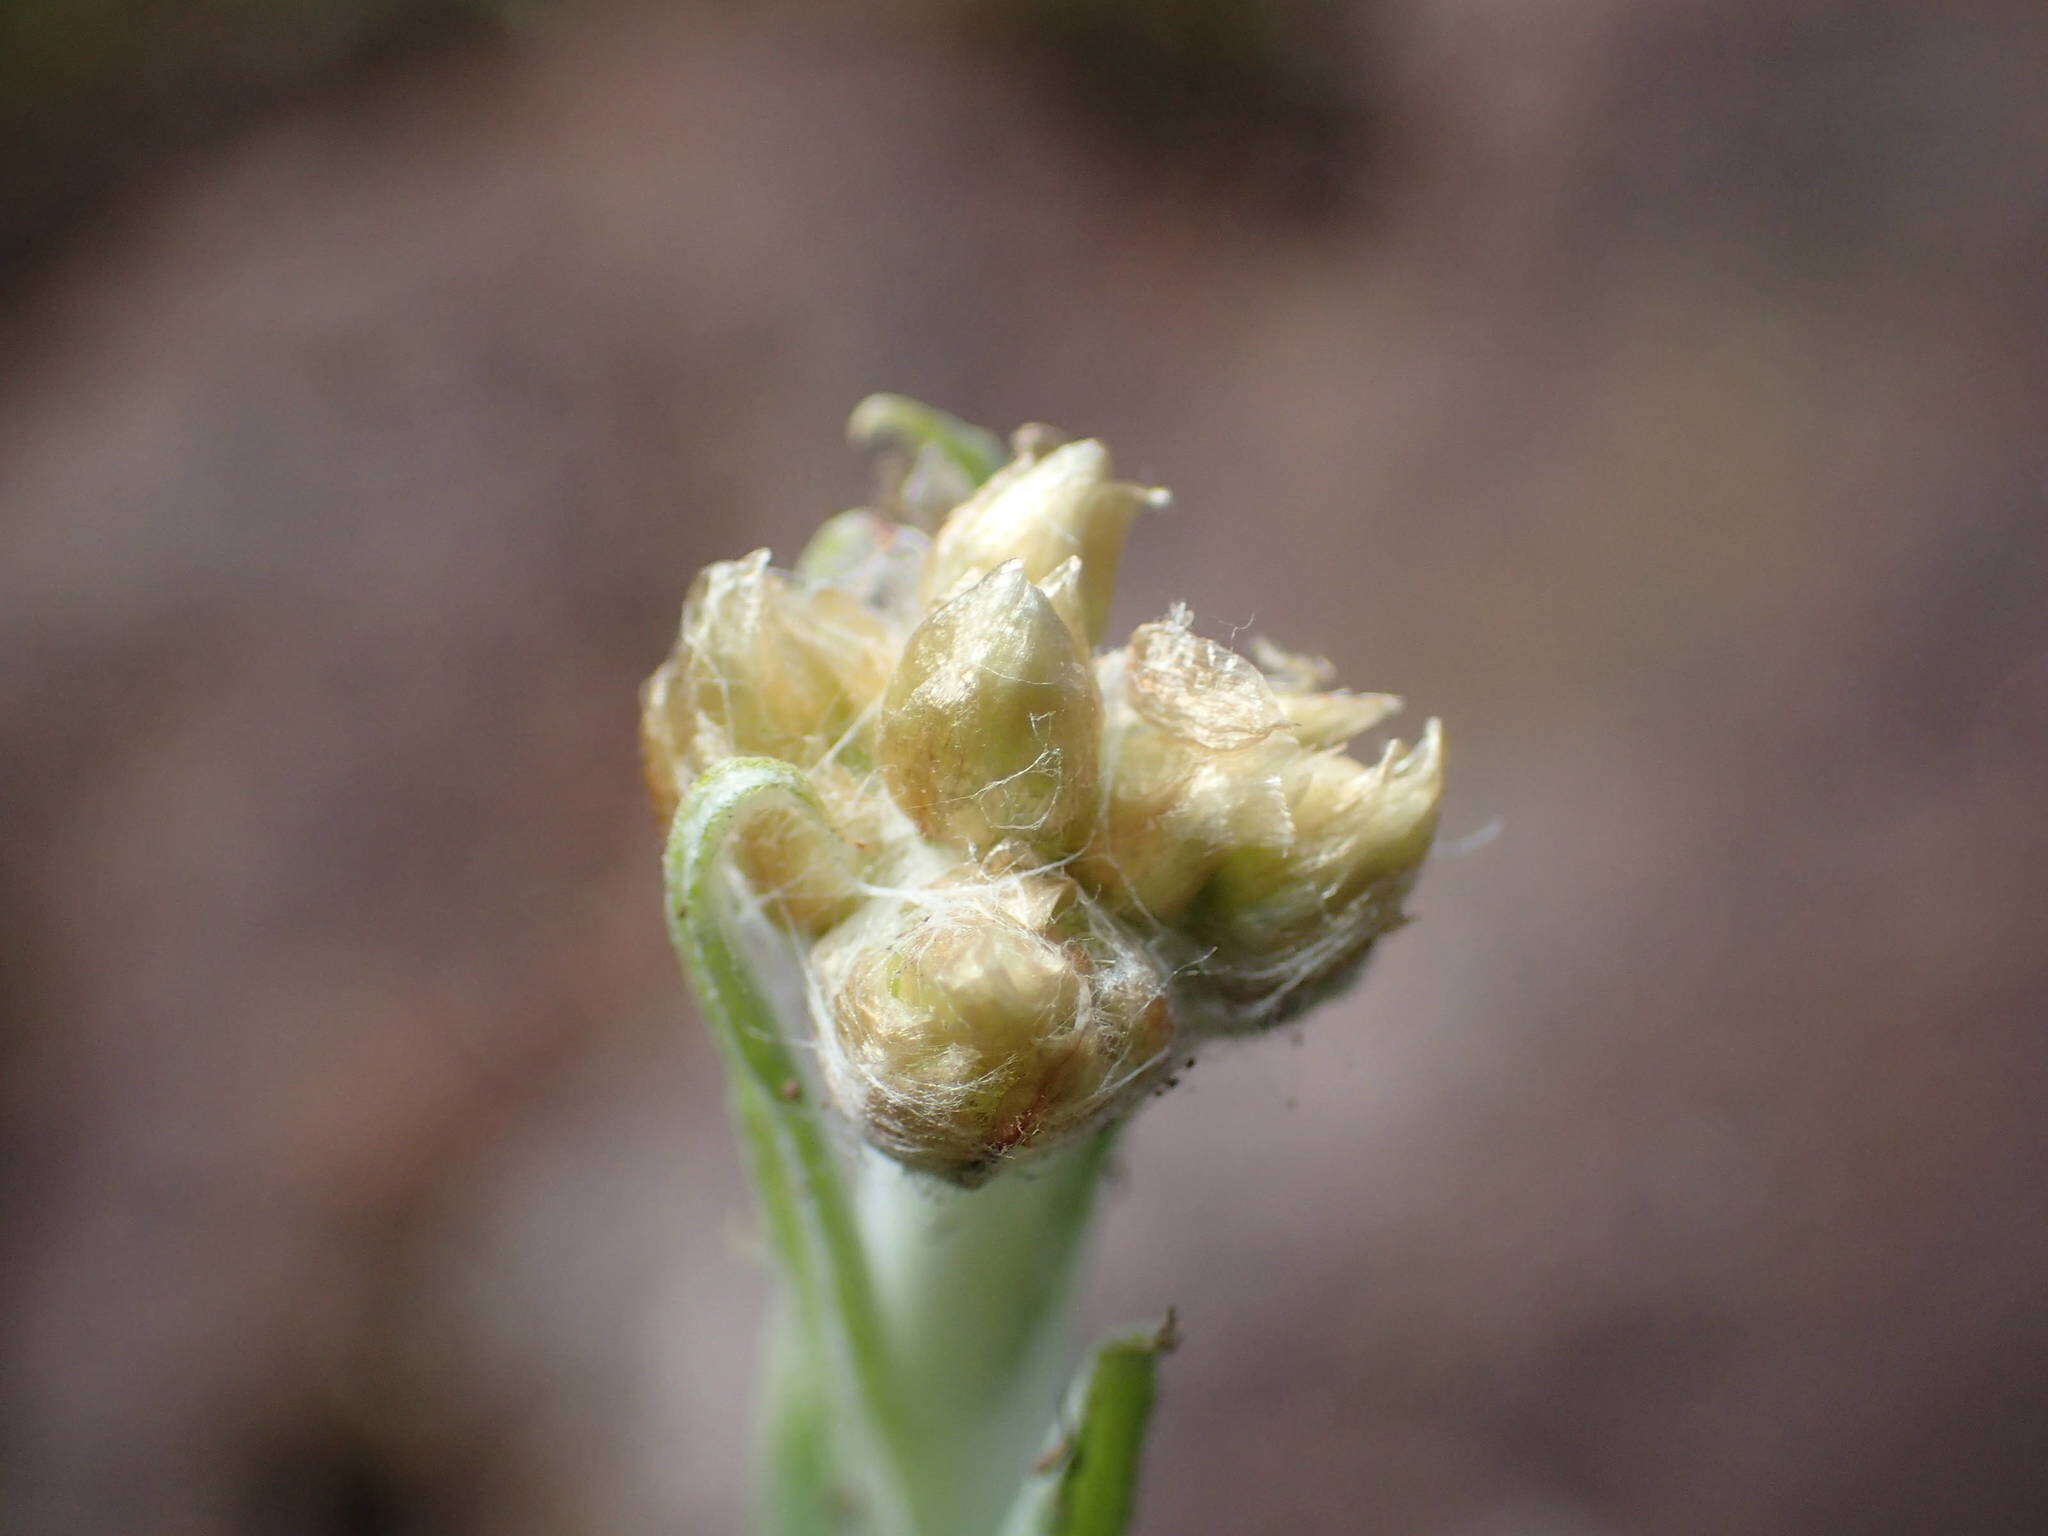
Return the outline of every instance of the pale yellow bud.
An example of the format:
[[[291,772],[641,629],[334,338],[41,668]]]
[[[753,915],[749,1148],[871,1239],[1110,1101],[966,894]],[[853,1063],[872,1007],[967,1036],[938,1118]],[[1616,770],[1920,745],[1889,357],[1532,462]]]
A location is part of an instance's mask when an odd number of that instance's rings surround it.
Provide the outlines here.
[[[730,846],[733,863],[770,916],[781,926],[815,939],[851,912],[860,895],[857,850],[818,815],[804,808],[776,806],[759,811],[731,837]]]
[[[876,753],[893,798],[927,836],[978,851],[1014,837],[1050,861],[1072,854],[1086,842],[1096,811],[1101,711],[1093,677],[1070,631],[1045,595],[1014,560],[994,571],[928,616],[908,638],[883,700]]]
[[[1178,609],[1166,620],[1139,628],[1127,649],[1104,658],[1100,668],[1103,692],[1109,703],[1105,757],[1109,786],[1097,839],[1077,868],[1090,884],[1122,909],[1169,926],[1180,919],[1227,854],[1243,847],[1284,847],[1293,833],[1280,782],[1280,767],[1298,747],[1279,731],[1283,718],[1279,704],[1258,669],[1220,645],[1191,633],[1186,609]]]
[[[870,862],[877,839],[873,833],[865,846],[838,833],[836,826],[873,827],[875,820],[861,781],[834,763],[812,771],[820,813],[779,806],[758,812],[732,833],[729,846],[734,864],[778,924],[814,938],[848,914],[858,897],[860,871]],[[655,814],[666,825],[697,772],[691,739],[695,715],[682,704],[686,688],[679,659],[671,657],[650,676],[642,687],[641,740],[644,777]]]
[[[712,565],[691,586],[675,648],[641,687],[641,763],[654,812],[665,824],[697,775],[720,759],[761,753],[810,766],[843,742],[863,756],[857,728],[889,675],[893,649],[886,620],[862,604],[863,592],[818,586],[809,591],[768,566],[768,550]],[[846,522],[826,547],[839,558],[836,572],[850,587],[877,579],[877,566],[904,561],[858,522]],[[922,558],[922,535],[910,535],[909,560]]]
[[[831,587],[908,626],[919,614],[917,591],[930,540],[923,531],[864,509],[852,509],[828,519],[806,545],[794,566],[794,574],[806,588]]]
[[[691,748],[695,716],[688,703],[679,665],[673,656],[662,663],[644,682],[641,689],[640,742],[643,777],[656,818],[664,827],[670,822],[694,772]]]
[[[914,831],[890,798],[879,776],[867,767],[854,767],[838,757],[821,762],[805,772],[827,817],[854,851],[856,865],[866,872],[886,863],[892,845],[915,838]]]
[[[1312,1000],[1323,985],[1346,976],[1379,936],[1405,921],[1401,907],[1434,838],[1442,789],[1441,726],[1432,720],[1414,749],[1393,743],[1371,768],[1336,752],[1303,752],[1284,768],[1281,780],[1294,831],[1285,847],[1241,848],[1226,856],[1189,915],[1189,932],[1215,949],[1208,967],[1224,997],[1265,1010],[1264,1023]]]
[[[1171,1030],[1156,969],[1106,929],[1098,933],[1076,904],[1077,893],[1005,895],[1003,880],[981,887],[971,880],[962,886],[933,888],[894,933],[824,948],[820,967],[830,987],[824,1069],[831,1094],[870,1140],[909,1166],[971,1183],[1000,1162],[1049,1147],[1103,1121],[1144,1088],[1165,1058]]]
[[[1010,839],[965,863],[959,864],[929,883],[929,890],[944,892],[966,891],[978,901],[1036,932],[1059,932],[1068,937],[1079,931],[1074,926],[1075,908],[1083,893],[1071,878],[1047,868],[1029,847]]]
[[[686,601],[678,652],[688,703],[695,716],[692,754],[699,769],[727,756],[760,754],[808,766],[836,748],[864,749],[855,732],[887,679],[894,650],[886,621],[849,594],[827,586],[806,591],[782,573],[769,568],[765,549],[737,562],[721,562],[705,569]]]
[[[1099,643],[1106,627],[1118,563],[1130,521],[1142,507],[1162,504],[1165,494],[1112,480],[1109,453],[1099,441],[1085,440],[1052,449],[1036,459],[1019,456],[952,512],[938,531],[921,589],[928,604],[941,600],[964,579],[1013,559],[1022,561],[1024,574],[1034,582],[1047,577],[1070,556],[1081,559],[1081,605],[1090,644]]]
[[[1359,735],[1378,726],[1400,712],[1403,705],[1400,697],[1386,694],[1358,694],[1343,690],[1279,696],[1287,730],[1304,748],[1317,749],[1340,746]]]
[[[1273,690],[1284,715],[1286,728],[1302,745],[1313,748],[1338,746],[1386,721],[1401,710],[1402,700],[1390,694],[1358,694],[1329,688],[1335,671],[1326,659],[1286,651],[1261,636],[1253,638],[1252,654]]]
[[[1217,754],[1194,748],[1141,720],[1117,735],[1109,759],[1113,780],[1096,841],[1077,864],[1077,874],[1118,909],[1168,927],[1179,923],[1225,857],[1238,848],[1283,846],[1291,828],[1273,749],[1260,747],[1240,754]]]

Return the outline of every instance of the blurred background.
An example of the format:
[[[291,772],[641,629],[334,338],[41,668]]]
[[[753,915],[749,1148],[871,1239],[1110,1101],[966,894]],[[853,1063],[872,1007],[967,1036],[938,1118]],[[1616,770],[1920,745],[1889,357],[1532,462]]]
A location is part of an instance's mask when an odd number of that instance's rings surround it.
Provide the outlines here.
[[[877,5],[496,5],[477,0],[15,0],[0,10],[0,917],[0,1190],[0,1528],[26,1536],[713,1533],[740,1527],[760,1273],[711,1055],[668,955],[633,747],[634,695],[698,566],[766,543],[782,554],[871,483],[840,427],[864,392],[900,389],[1001,427],[1036,418],[1109,439],[1126,471],[1180,493],[1133,541],[1120,619],[1188,600],[1211,635],[1256,627],[1447,719],[1453,760],[1446,848],[1365,988],[1286,1038],[1217,1056],[1142,1116],[1111,1196],[1087,1312],[1100,1327],[1180,1309],[1142,1531],[1508,1536],[2025,1532],[2048,1518],[2048,10],[2017,3],[985,0]]]

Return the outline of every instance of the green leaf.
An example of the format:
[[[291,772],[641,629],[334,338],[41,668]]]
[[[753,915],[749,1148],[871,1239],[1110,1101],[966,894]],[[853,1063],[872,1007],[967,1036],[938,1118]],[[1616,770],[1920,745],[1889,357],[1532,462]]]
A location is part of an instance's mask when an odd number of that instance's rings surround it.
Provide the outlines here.
[[[1074,1428],[1060,1434],[1039,1464],[1039,1477],[1025,1490],[1006,1528],[1010,1536],[1123,1536],[1133,1519],[1144,1439],[1156,1397],[1159,1357],[1175,1347],[1179,1335],[1172,1311],[1157,1329],[1110,1340],[1097,1348],[1087,1369]]]
[[[873,1275],[837,1158],[815,1108],[802,1090],[804,1077],[772,1007],[735,940],[729,904],[735,889],[724,845],[751,817],[774,807],[823,816],[809,782],[791,764],[768,758],[738,758],[719,763],[697,780],[674,818],[664,860],[667,912],[671,938],[692,980],[727,1069],[728,1086],[771,1241],[791,1294],[795,1330],[810,1360],[844,1359],[873,1434],[874,1448],[891,1464],[880,1470],[900,1500],[908,1446],[906,1421],[876,1298]],[[810,1485],[786,1489],[785,1508],[816,1509],[825,1469],[804,1440],[816,1431],[799,1423],[770,1429],[778,1474]],[[807,1389],[775,1411],[814,1417],[816,1393]]]

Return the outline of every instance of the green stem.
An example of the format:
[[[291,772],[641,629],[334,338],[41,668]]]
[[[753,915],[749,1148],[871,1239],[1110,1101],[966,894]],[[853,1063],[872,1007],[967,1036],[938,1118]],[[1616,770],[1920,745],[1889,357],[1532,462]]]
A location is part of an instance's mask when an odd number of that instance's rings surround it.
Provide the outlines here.
[[[831,1393],[822,1375],[814,1330],[804,1326],[785,1303],[770,1324],[765,1385],[767,1398],[762,1456],[766,1475],[762,1487],[761,1526],[777,1536],[834,1536],[843,1529],[842,1508],[847,1494],[841,1485],[832,1431]]]
[[[966,1190],[910,1173],[881,1154],[867,1153],[860,1168],[859,1202],[892,1355],[905,1387],[917,1453],[908,1465],[917,1505],[942,1536],[993,1531],[1026,1476],[1064,1388],[1068,1301],[1111,1137],[1103,1133]]]

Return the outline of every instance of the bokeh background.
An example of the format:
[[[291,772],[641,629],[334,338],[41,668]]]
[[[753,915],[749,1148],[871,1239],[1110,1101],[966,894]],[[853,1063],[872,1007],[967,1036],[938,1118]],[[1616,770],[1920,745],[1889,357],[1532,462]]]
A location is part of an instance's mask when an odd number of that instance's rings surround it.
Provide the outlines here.
[[[1448,720],[1454,774],[1444,853],[1365,987],[1288,1037],[1215,1057],[1141,1118],[1111,1198],[1087,1308],[1106,1327],[1177,1306],[1184,1327],[1148,1468],[1146,1534],[1882,1536],[2048,1530],[2048,10],[2019,4],[1391,0],[1350,6],[1189,0],[517,7],[439,0],[17,0],[0,11],[0,859],[1,1528],[28,1536],[595,1536],[739,1529],[760,1280],[712,1059],[667,954],[633,748],[633,698],[696,567],[765,543],[783,554],[870,483],[839,430],[862,393],[897,388],[1001,427],[1036,418],[1109,438],[1126,470],[1180,492],[1134,539],[1121,618],[1187,599],[1212,635],[1260,628]]]

